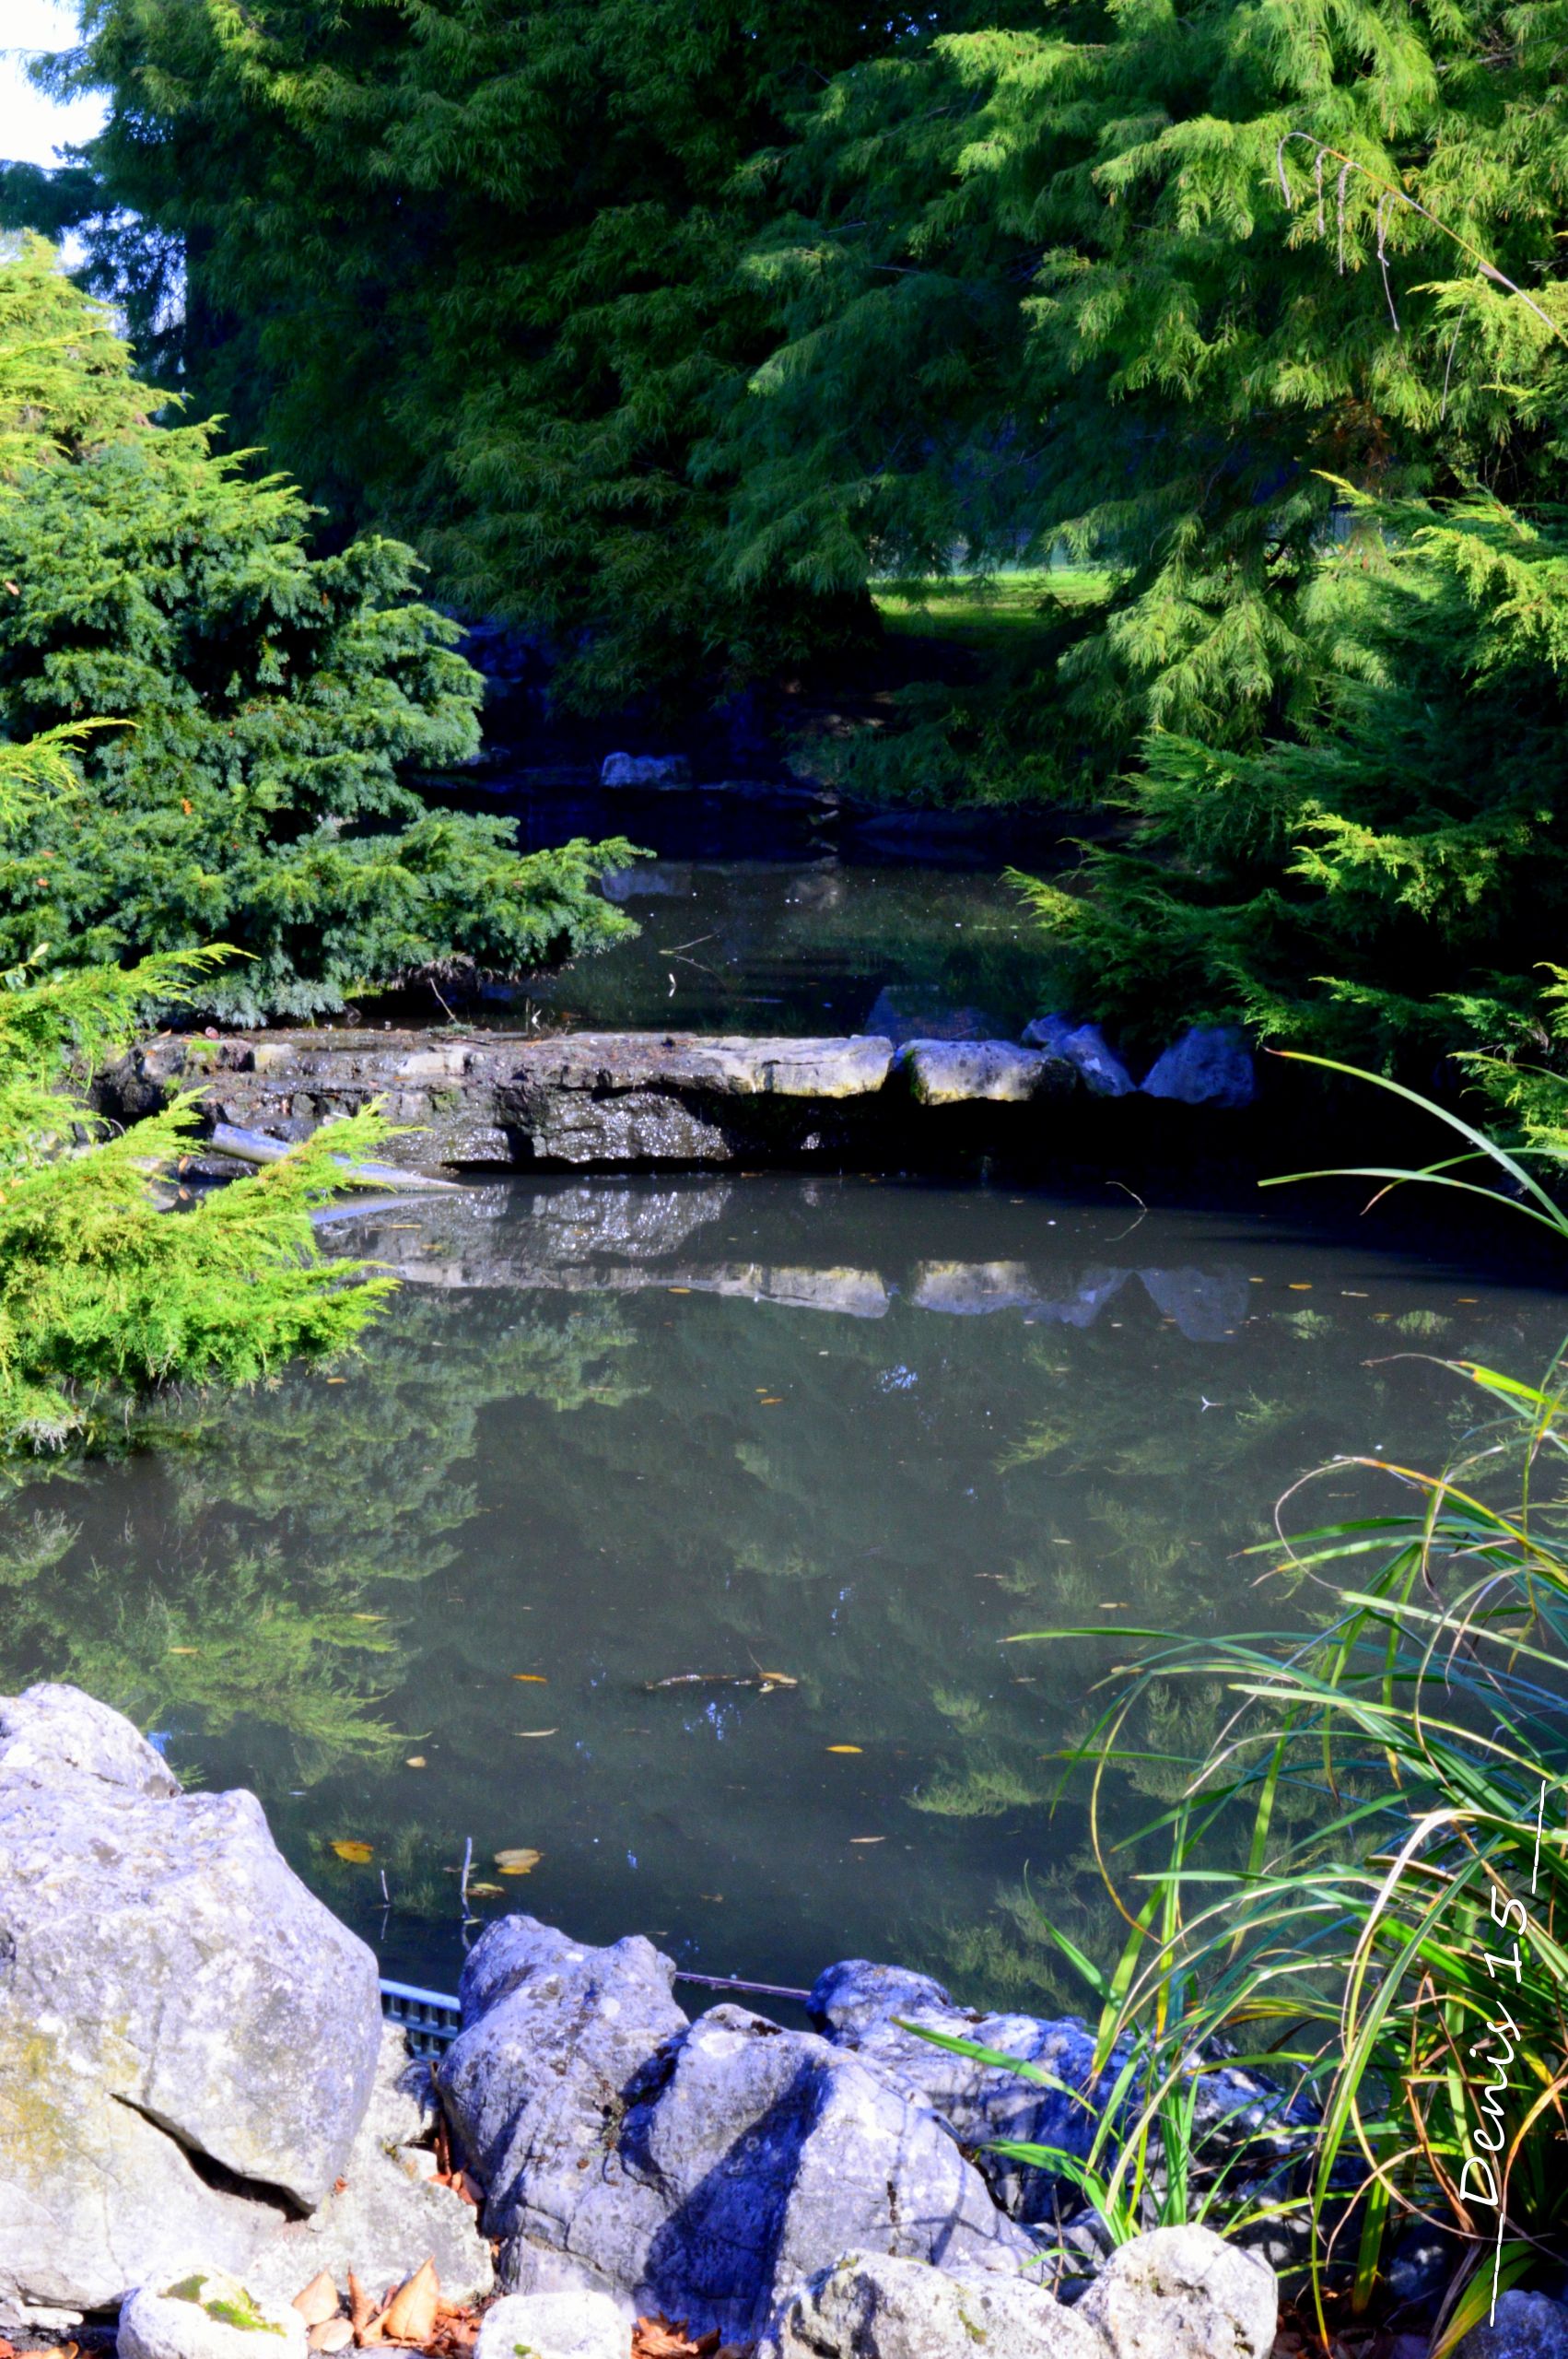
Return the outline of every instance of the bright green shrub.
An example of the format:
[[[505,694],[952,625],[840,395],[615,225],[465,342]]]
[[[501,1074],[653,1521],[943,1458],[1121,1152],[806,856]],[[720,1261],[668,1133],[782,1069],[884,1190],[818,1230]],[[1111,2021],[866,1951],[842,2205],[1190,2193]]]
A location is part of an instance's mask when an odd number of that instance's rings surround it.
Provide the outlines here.
[[[310,1217],[341,1180],[333,1155],[373,1152],[383,1133],[375,1116],[333,1126],[281,1162],[182,1211],[168,1208],[171,1191],[155,1176],[173,1169],[198,1123],[190,1097],[125,1132],[109,1132],[86,1108],[82,1096],[95,1068],[127,1042],[148,1002],[183,998],[213,962],[211,954],[169,954],[131,969],[51,968],[42,946],[32,962],[0,973],[0,1451],[88,1436],[130,1397],[170,1379],[252,1379],[292,1354],[338,1349],[359,1332],[391,1282],[366,1278],[358,1264],[322,1260]],[[0,836],[80,799],[64,744],[0,746]]]

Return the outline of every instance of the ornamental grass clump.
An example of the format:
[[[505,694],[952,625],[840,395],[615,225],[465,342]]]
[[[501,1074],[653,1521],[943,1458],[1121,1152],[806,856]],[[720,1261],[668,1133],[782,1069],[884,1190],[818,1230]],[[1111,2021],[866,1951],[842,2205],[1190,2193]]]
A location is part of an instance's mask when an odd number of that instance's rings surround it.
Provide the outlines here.
[[[1393,1509],[1284,1537],[1268,1554],[1304,1602],[1325,1602],[1315,1626],[1225,1638],[1169,1638],[1150,1631],[1117,1699],[1071,1759],[1093,1766],[1094,1846],[1129,1938],[1114,1975],[1101,1975],[1058,1934],[1101,1999],[1094,2072],[1119,2066],[1118,2106],[1100,2111],[1086,2161],[1029,2150],[1094,2198],[1114,2237],[1187,2215],[1239,2234],[1270,2216],[1288,2245],[1293,2227],[1319,2313],[1387,2314],[1392,2248],[1413,2225],[1442,2241],[1447,2283],[1433,2352],[1448,2352],[1504,2288],[1568,2258],[1568,1361],[1533,1387],[1471,1362],[1451,1362],[1487,1413],[1441,1474],[1367,1458],[1347,1461],[1396,1485]],[[1148,1761],[1134,1735],[1152,1696],[1188,1681],[1228,1690],[1232,1713],[1168,1815],[1117,1852],[1101,1845],[1100,1800],[1117,1768]]]

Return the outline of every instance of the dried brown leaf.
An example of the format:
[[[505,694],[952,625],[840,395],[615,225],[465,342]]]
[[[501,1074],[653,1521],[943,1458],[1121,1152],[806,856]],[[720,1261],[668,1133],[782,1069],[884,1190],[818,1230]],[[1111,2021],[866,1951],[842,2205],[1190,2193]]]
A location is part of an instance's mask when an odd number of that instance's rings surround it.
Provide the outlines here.
[[[428,2259],[392,2294],[380,2321],[383,2336],[388,2341],[423,2346],[434,2331],[439,2297],[439,2279],[432,2258]]]
[[[291,2306],[300,2314],[308,2327],[314,2327],[337,2318],[340,2299],[335,2283],[329,2272],[322,2271],[310,2280],[293,2298]]]
[[[311,2351],[327,2354],[338,2353],[346,2349],[354,2341],[354,2330],[350,2321],[339,2316],[310,2326],[308,2337],[308,2346]]]

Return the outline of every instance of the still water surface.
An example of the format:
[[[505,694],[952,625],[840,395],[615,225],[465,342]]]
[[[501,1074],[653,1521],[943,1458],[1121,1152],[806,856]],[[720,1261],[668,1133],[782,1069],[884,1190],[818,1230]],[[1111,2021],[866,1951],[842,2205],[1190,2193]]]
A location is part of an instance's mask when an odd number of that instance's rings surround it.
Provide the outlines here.
[[[1191,1628],[1256,1626],[1302,1611],[1238,1552],[1266,1535],[1274,1498],[1310,1466],[1361,1449],[1431,1463],[1458,1434],[1468,1403],[1437,1352],[1539,1371],[1560,1338],[1562,1297],[1398,1253],[1392,1221],[1350,1246],[1270,1214],[1148,1213],[1110,1190],[1084,1200],[983,1187],[766,1177],[508,1181],[363,1226],[358,1235],[410,1281],[357,1359],[172,1415],[169,1447],[32,1486],[5,1508],[0,1676],[74,1678],[135,1714],[193,1778],[255,1788],[291,1860],[403,1978],[451,1989],[464,1945],[455,1870],[472,1838],[479,1919],[521,1904],[592,1941],[643,1930],[694,1969],[802,1986],[837,1956],[887,1955],[938,1973],[973,2000],[1063,1998],[1031,1911],[1043,1906],[1093,1938],[1095,1908],[1078,1801],[1051,1812],[1058,1750],[1084,1732],[1118,1648],[1097,1638],[1008,1645],[1016,1634],[1083,1620]],[[1345,1469],[1324,1477],[1302,1522],[1351,1511],[1365,1493]],[[1172,1701],[1157,1742],[1201,1742],[1215,1704]],[[1169,1782],[1157,1768],[1112,1802],[1126,1825],[1153,1813]],[[509,1847],[542,1855],[529,1875],[504,1879],[489,1862]]]

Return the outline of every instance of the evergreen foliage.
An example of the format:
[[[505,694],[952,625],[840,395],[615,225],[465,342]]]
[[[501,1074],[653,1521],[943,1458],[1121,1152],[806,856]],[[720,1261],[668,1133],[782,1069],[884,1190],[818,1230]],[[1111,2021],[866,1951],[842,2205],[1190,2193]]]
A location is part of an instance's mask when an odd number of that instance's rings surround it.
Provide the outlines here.
[[[1167,731],[1146,739],[1144,769],[1122,788],[1129,839],[1087,851],[1071,889],[1033,881],[1025,888],[1064,951],[1072,1003],[1133,1029],[1187,1012],[1198,1021],[1244,1020],[1265,1036],[1384,1063],[1465,1048],[1533,1058],[1551,1043],[1549,960],[1560,953],[1568,914],[1568,852],[1561,839],[1568,802],[1568,521],[1531,523],[1478,497],[1445,507],[1356,504],[1356,534],[1318,567],[1302,611],[1315,652],[1312,704],[1296,733],[1247,754]]]
[[[50,968],[48,945],[39,944],[29,962],[0,973],[0,1451],[90,1435],[129,1396],[174,1379],[251,1379],[292,1353],[339,1349],[358,1332],[391,1282],[368,1277],[355,1263],[323,1262],[315,1244],[310,1213],[335,1191],[334,1152],[372,1153],[383,1133],[374,1116],[336,1126],[264,1171],[181,1212],[161,1207],[152,1174],[175,1168],[197,1124],[191,1097],[126,1132],[111,1133],[88,1110],[82,1096],[96,1066],[128,1041],[148,1003],[180,998],[212,960],[212,954],[167,954],[129,969]],[[0,839],[53,802],[76,799],[66,745],[0,745]]]
[[[887,34],[828,0],[779,0],[761,13],[726,0],[422,0],[409,7],[322,10],[301,0],[239,11],[193,0],[93,0],[75,77],[112,89],[116,112],[92,155],[108,199],[99,267],[130,299],[134,331],[192,393],[276,453],[335,512],[415,539],[444,593],[465,607],[549,632],[567,662],[557,690],[611,705],[700,681],[715,693],[760,666],[798,658],[832,621],[840,633],[872,630],[862,581],[847,602],[803,600],[764,581],[719,594],[728,488],[706,476],[702,448],[770,347],[771,303],[737,266],[767,200],[738,170],[832,74]],[[149,226],[140,262],[127,253],[115,206]]]
[[[1105,614],[1087,615],[1036,703],[1036,728],[1058,744],[1063,786],[1094,750],[1116,761],[1148,723],[1245,749],[1294,718],[1314,666],[1300,605],[1333,496],[1325,470],[1369,490],[1457,489],[1479,475],[1508,499],[1553,492],[1561,482],[1559,223],[1563,179],[1552,99],[1564,11],[1553,0],[1499,12],[1480,0],[1434,9],[1390,0],[1196,0],[1158,7],[1064,0],[1015,27],[954,32],[840,76],[779,164],[788,197],[752,261],[787,309],[789,331],[738,414],[736,566],[840,589],[860,577],[868,548],[891,570],[939,570],[1065,546],[1121,563],[1127,575]],[[1480,264],[1535,292],[1523,302]]]
[[[88,792],[42,800],[0,847],[0,959],[18,960],[44,938],[81,960],[119,964],[226,939],[248,956],[194,993],[201,1004],[242,1021],[340,1008],[347,995],[462,964],[507,972],[617,939],[628,923],[596,890],[601,874],[634,857],[623,840],[517,855],[509,823],[432,809],[400,778],[404,767],[457,762],[475,747],[479,678],[453,650],[456,628],[412,597],[415,560],[403,546],[376,536],[320,556],[305,545],[311,513],[295,487],[215,451],[210,426],[157,426],[102,312],[57,275],[48,248],[33,241],[0,267],[0,729],[18,741],[92,717],[76,755]]]

